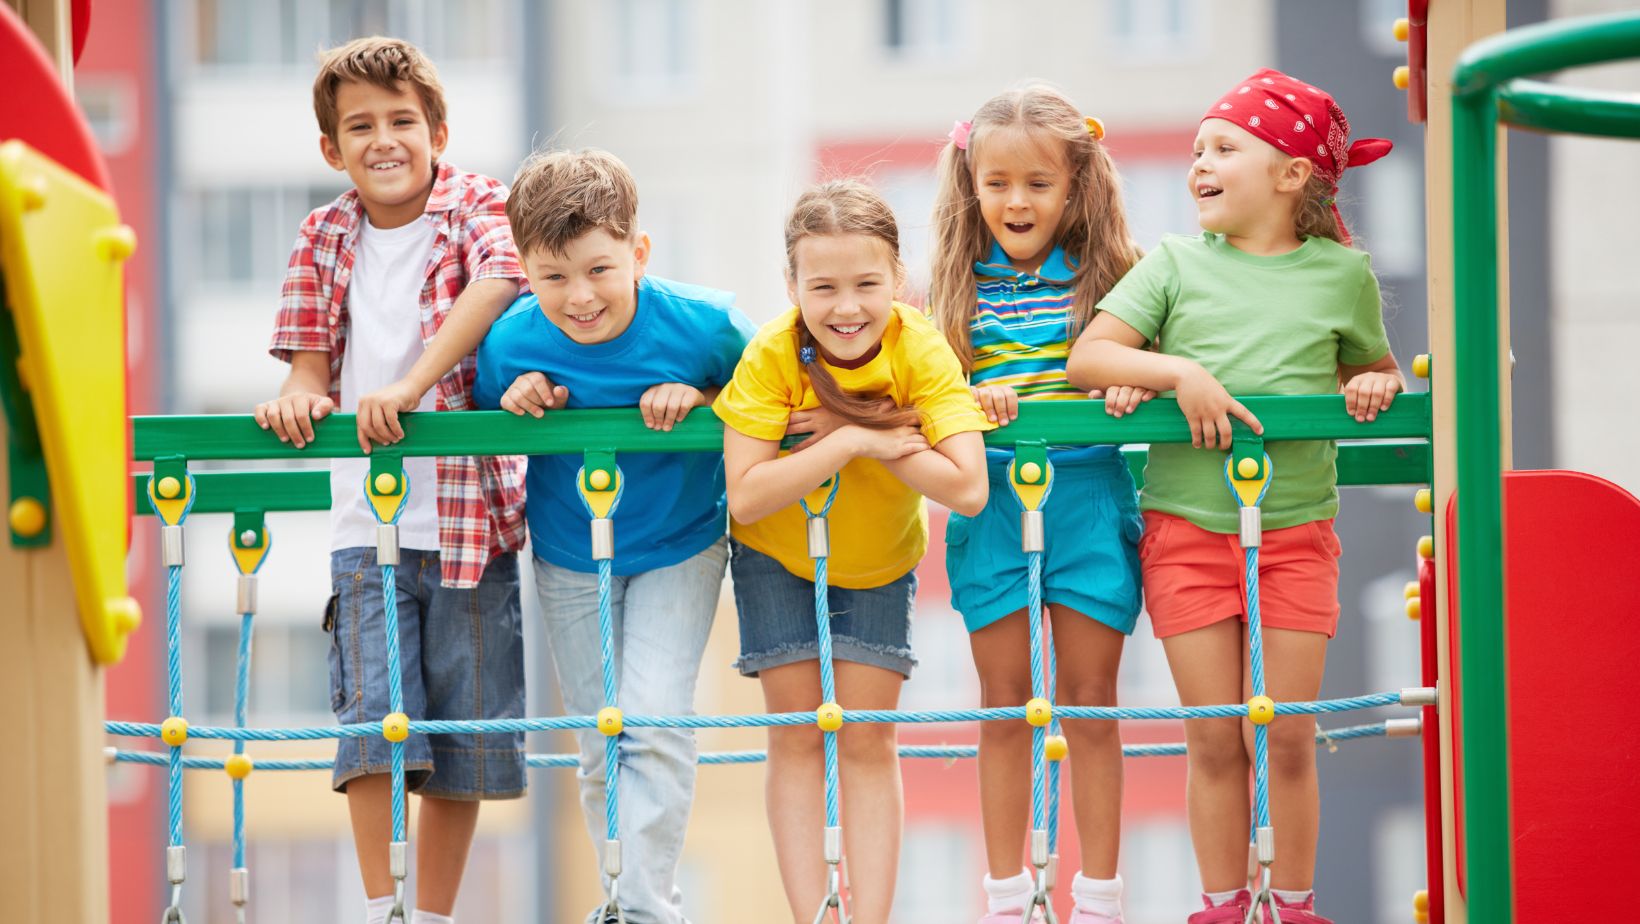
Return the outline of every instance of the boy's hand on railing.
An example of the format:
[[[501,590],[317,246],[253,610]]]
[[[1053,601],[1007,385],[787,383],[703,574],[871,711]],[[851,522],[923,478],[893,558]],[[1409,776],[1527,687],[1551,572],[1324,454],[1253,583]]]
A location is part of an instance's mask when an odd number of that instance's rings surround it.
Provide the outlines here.
[[[543,417],[546,410],[563,407],[567,404],[568,392],[566,387],[554,384],[545,374],[538,372],[529,372],[518,377],[502,396],[499,403],[502,409],[517,415],[529,414],[537,418]]]
[[[654,430],[670,432],[675,424],[682,421],[692,408],[705,405],[707,401],[703,391],[682,383],[662,383],[649,387],[640,398],[639,407],[645,425]]]
[[[1346,410],[1359,422],[1370,422],[1375,420],[1378,413],[1390,409],[1396,394],[1404,390],[1404,382],[1398,373],[1386,372],[1364,372],[1351,378],[1342,391],[1346,399]]]
[[[1117,386],[1103,391],[1096,389],[1089,394],[1090,400],[1103,396],[1105,403],[1105,410],[1108,416],[1120,418],[1135,411],[1139,405],[1156,397],[1158,393],[1153,390],[1137,386]]]
[[[390,445],[403,439],[404,433],[398,419],[399,413],[414,411],[419,405],[424,392],[419,392],[404,379],[389,386],[359,398],[356,418],[358,439],[361,449],[368,456],[373,444]]]
[[[999,386],[983,385],[970,388],[975,399],[980,405],[988,420],[1001,426],[1005,426],[1018,418],[1018,395],[1010,386]]]
[[[298,449],[303,448],[314,439],[313,422],[324,418],[334,411],[334,402],[327,396],[313,393],[295,392],[257,405],[253,413],[257,423],[263,430],[272,430],[282,442],[293,444]]]
[[[1229,450],[1234,439],[1229,417],[1234,416],[1248,425],[1255,434],[1262,435],[1264,427],[1248,409],[1232,397],[1219,381],[1198,364],[1190,362],[1181,373],[1175,390],[1179,407],[1190,425],[1193,447]]]

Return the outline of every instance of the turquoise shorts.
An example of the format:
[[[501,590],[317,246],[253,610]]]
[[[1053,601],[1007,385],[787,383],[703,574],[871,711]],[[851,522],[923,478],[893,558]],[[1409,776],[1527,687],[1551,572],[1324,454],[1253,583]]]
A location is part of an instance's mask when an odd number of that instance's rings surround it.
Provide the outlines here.
[[[1071,608],[1128,635],[1133,632],[1142,601],[1138,545],[1144,528],[1131,475],[1121,455],[1112,452],[1093,459],[1063,460],[1053,455],[1053,485],[1044,506],[1043,602]],[[952,592],[952,607],[962,614],[967,630],[974,632],[1028,605],[1028,565],[1021,547],[1021,508],[1008,483],[1007,460],[993,458],[989,466],[991,499],[976,518],[950,513],[946,534],[946,565]]]

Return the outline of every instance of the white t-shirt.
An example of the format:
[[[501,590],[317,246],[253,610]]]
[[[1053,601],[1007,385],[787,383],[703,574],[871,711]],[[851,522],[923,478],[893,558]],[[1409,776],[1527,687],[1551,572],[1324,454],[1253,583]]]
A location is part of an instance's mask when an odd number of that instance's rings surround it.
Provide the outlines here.
[[[407,374],[424,350],[421,329],[420,293],[426,281],[426,269],[435,236],[435,227],[421,218],[394,229],[375,229],[366,218],[362,226],[354,267],[346,296],[349,322],[341,373],[340,413],[356,413],[360,397],[392,384]],[[362,492],[369,472],[369,459],[332,459],[331,549],[376,545],[377,520]],[[399,523],[399,540],[401,548],[438,551],[436,460],[432,457],[405,457],[404,465],[411,491]],[[435,410],[434,390],[430,389],[415,410]]]

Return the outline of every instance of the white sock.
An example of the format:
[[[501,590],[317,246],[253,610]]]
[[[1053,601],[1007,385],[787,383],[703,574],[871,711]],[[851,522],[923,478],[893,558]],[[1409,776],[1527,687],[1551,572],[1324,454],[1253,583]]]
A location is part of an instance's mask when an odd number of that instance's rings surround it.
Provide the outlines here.
[[[1203,892],[1204,897],[1216,907],[1227,904],[1238,896],[1244,890],[1239,889],[1230,891],[1216,892]]]
[[[1272,893],[1282,903],[1289,906],[1301,905],[1311,899],[1314,890],[1287,890],[1271,889]]]
[[[1082,911],[1114,918],[1120,915],[1120,902],[1122,890],[1122,880],[1119,874],[1112,879],[1104,880],[1089,879],[1079,872],[1073,877],[1072,888],[1075,909]]]
[[[988,873],[984,878],[983,883],[988,899],[988,914],[1024,911],[1029,904],[1033,892],[1034,882],[1029,871],[1022,870],[1019,875],[1001,880],[993,879]]]
[[[394,899],[392,895],[367,900],[366,911],[366,924],[385,924],[394,906]]]
[[[411,924],[454,924],[454,918],[418,909],[413,912],[411,920]]]

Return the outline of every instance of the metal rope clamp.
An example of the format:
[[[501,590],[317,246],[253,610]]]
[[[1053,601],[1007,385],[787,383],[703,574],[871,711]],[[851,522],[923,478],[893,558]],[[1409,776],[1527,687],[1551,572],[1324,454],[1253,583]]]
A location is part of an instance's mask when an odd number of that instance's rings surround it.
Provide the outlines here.
[[[186,847],[182,846],[167,847],[166,858],[167,877],[172,889],[170,903],[162,915],[162,924],[185,924],[185,917],[181,908],[181,889],[186,876]]]
[[[591,558],[596,561],[614,559],[614,537],[612,516],[624,491],[624,479],[611,450],[589,450],[584,453],[583,465],[576,475],[576,485],[584,506],[591,519]]]
[[[185,554],[183,525],[196,498],[196,483],[182,456],[173,456],[154,460],[154,470],[147,483],[147,493],[150,504],[161,523],[161,539],[163,563],[167,567],[182,567],[185,563]]]
[[[243,615],[251,615],[257,611],[257,584],[256,575],[264,563],[271,548],[271,536],[265,525],[263,510],[258,509],[239,509],[234,512],[234,521],[229,534],[229,550],[239,574],[237,589],[237,612]]]
[[[370,456],[370,470],[366,477],[364,486],[366,498],[378,522],[377,537],[377,564],[383,566],[396,566],[401,562],[397,522],[406,508],[411,487],[398,454],[378,449]]]

